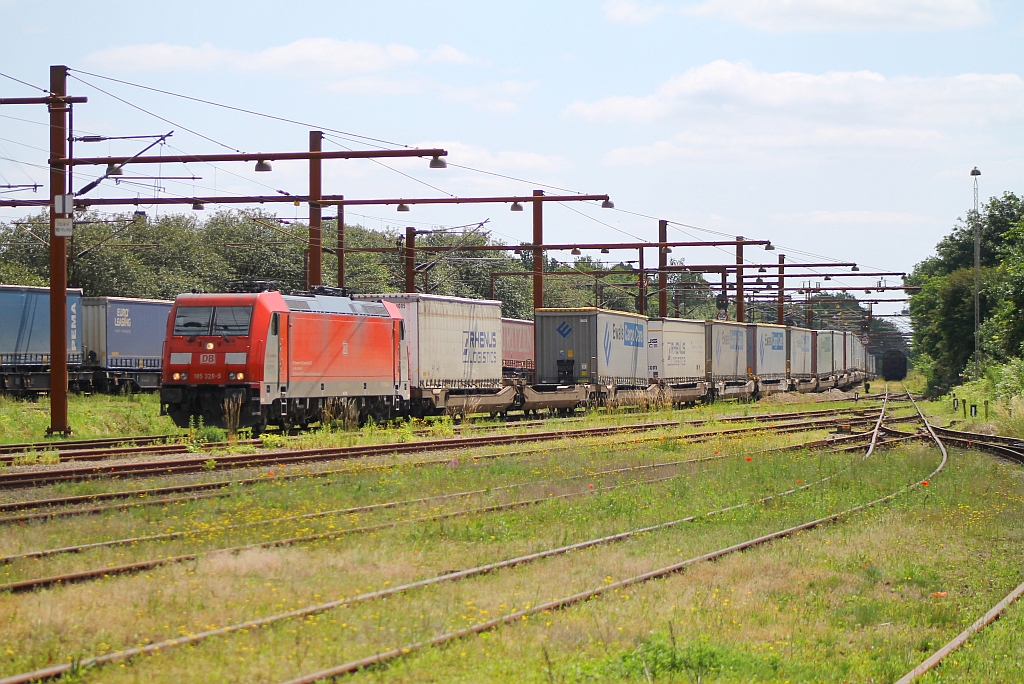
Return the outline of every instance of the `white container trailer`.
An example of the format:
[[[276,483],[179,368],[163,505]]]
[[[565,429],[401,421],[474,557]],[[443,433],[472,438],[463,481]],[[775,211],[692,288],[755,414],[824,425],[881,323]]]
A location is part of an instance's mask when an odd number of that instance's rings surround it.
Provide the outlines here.
[[[730,381],[747,380],[749,375],[748,370],[752,371],[748,363],[748,352],[750,348],[748,341],[749,334],[747,325],[742,323],[722,322],[715,321],[707,325],[707,356],[709,360],[708,366],[714,380]]]
[[[836,369],[835,362],[835,351],[832,331],[818,330],[815,334],[816,355],[815,356],[815,375],[819,378],[827,378],[833,375]]]
[[[538,385],[552,385],[599,384],[609,386],[646,388],[648,384],[647,317],[636,314],[586,307],[587,308],[539,309],[535,312],[536,378]]]
[[[765,324],[756,324],[752,326],[754,341],[754,356],[753,373],[763,380],[778,380],[787,378],[786,327],[781,325]]]
[[[658,388],[652,388],[657,396],[675,406],[696,401],[707,395],[706,366],[706,325],[704,321],[665,318],[661,319],[650,319],[648,323],[648,367],[651,378],[658,383]]]
[[[515,393],[513,387],[504,387],[502,380],[502,335],[501,302],[415,293],[353,294],[352,299],[367,301],[387,301],[395,304],[402,314],[409,358],[409,382],[414,414],[420,409],[428,412],[445,411],[459,415],[478,412],[503,412],[513,403]]]
[[[806,379],[814,376],[813,355],[813,333],[806,328],[789,328],[789,338],[788,347],[790,366],[790,377],[797,379]]]
[[[649,376],[668,382],[704,380],[706,359],[705,346],[706,341],[705,322],[672,318],[649,319],[648,342],[648,358]]]

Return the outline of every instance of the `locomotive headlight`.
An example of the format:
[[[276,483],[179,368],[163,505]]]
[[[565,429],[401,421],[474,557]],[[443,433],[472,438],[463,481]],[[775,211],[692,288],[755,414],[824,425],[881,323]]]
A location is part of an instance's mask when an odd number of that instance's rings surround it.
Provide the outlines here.
[[[233,372],[232,372],[228,374],[229,381],[230,380],[235,380],[236,378],[236,374]]]
[[[181,373],[177,372],[176,372],[172,374],[172,379],[176,381],[181,379]]]
[[[214,343],[212,342],[207,342],[205,346],[205,349],[209,350],[213,350],[214,348]]]
[[[183,372],[182,374],[181,372],[181,379],[183,380],[187,380],[188,378],[188,374],[187,372]]]
[[[244,377],[244,373],[239,372],[236,376],[237,380],[243,380],[245,376]]]

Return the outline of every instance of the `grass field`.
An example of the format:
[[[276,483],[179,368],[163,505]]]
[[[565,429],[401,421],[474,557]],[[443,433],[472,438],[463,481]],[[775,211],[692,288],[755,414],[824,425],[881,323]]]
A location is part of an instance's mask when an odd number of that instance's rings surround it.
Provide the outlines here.
[[[108,437],[170,434],[180,432],[169,418],[159,416],[159,395],[151,393],[126,396],[69,394],[69,423],[74,431],[73,437],[77,439]],[[14,399],[0,394],[0,443],[38,442],[44,440],[46,429],[49,425],[49,397],[45,396],[34,402]]]
[[[630,576],[871,501],[929,476],[940,461],[938,450],[923,442],[881,451],[866,461],[861,454],[764,451],[825,434],[759,435],[687,445],[671,439],[676,429],[634,439],[604,438],[486,450],[503,456],[477,459],[463,451],[441,465],[413,466],[414,457],[386,457],[327,476],[280,480],[281,469],[254,486],[226,490],[224,497],[168,506],[149,506],[8,527],[0,537],[0,555],[120,538],[184,531],[184,536],[11,562],[0,568],[3,582],[110,566],[185,553],[199,553],[193,561],[23,594],[0,594],[0,676],[250,620],[665,521],[698,515],[692,522],[492,572],[356,603],[76,673],[74,681],[277,682]],[[988,609],[1021,580],[1024,488],[1020,469],[975,452],[952,450],[947,470],[893,502],[755,549],[436,648],[429,648],[347,678],[376,682],[892,682]],[[1020,612],[1015,610],[950,659],[930,681],[1017,681],[1021,659]],[[314,533],[337,534],[317,541],[228,553],[219,549]],[[49,488],[32,494],[119,490],[126,483],[97,482]],[[810,483],[807,489],[721,515],[701,514]],[[721,405],[672,418],[797,407]],[[393,439],[403,428],[358,435],[309,435],[305,440]],[[278,518],[397,501],[396,507],[288,520]],[[667,415],[590,416],[582,424],[658,419]],[[153,479],[150,483],[223,478],[226,472]],[[518,502],[530,504],[430,520],[423,518]],[[461,492],[465,495],[408,503],[413,499]]]

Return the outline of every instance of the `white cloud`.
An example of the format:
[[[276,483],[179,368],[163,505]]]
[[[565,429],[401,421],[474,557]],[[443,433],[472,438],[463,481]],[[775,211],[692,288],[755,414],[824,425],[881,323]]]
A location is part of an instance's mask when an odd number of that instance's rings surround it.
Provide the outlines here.
[[[306,38],[284,45],[257,51],[248,51],[220,48],[208,43],[196,47],[159,43],[123,46],[99,51],[85,57],[88,63],[114,71],[144,71],[168,69],[223,70],[258,72],[271,71],[311,72],[316,74],[345,75],[369,74],[423,62],[450,63],[468,63],[474,61],[471,57],[449,45],[442,45],[427,53],[411,46],[399,44],[379,44],[362,41],[341,41],[329,38]]]
[[[539,84],[535,82],[525,82],[513,80],[489,83],[477,86],[457,86],[423,78],[407,79],[388,78],[375,76],[362,76],[337,81],[324,86],[330,91],[369,96],[408,96],[432,93],[443,100],[467,105],[477,110],[497,114],[511,114],[519,111],[519,102],[536,90]]]
[[[773,31],[891,29],[954,29],[981,24],[990,20],[989,0],[706,0],[681,10],[686,14],[694,16],[730,20],[761,30]]]
[[[872,71],[812,73],[758,71],[749,64],[719,60],[690,70],[680,76],[671,78],[653,93],[645,96],[614,96],[591,102],[576,102],[564,111],[567,116],[602,121],[623,121],[648,123],[696,114],[723,116],[758,113],[771,116],[786,115],[848,124],[881,123],[887,125],[934,125],[970,120],[975,124],[1018,120],[1024,113],[1024,81],[1016,74],[965,74],[949,77],[887,77]]]
[[[458,64],[476,63],[478,60],[450,45],[442,45],[430,52],[430,59],[436,62]]]
[[[370,96],[406,96],[422,94],[427,88],[428,84],[420,79],[408,80],[383,78],[374,76],[364,76],[333,82],[327,85],[326,89],[333,92]]]
[[[893,212],[862,210],[850,211],[817,211],[793,214],[776,214],[769,218],[773,220],[790,223],[803,223],[813,225],[829,225],[834,226],[853,225],[901,226],[929,224],[934,221],[933,217],[902,212]]]
[[[494,171],[517,172],[556,172],[572,168],[572,164],[565,157],[522,151],[502,151],[494,153],[489,150],[456,141],[433,141],[420,141],[415,146],[423,148],[445,148],[449,153],[448,160],[453,163]]]
[[[539,85],[537,81],[527,82],[512,80],[471,87],[463,87],[447,85],[438,86],[443,98],[451,101],[468,104],[480,110],[498,114],[510,114],[519,111],[519,100],[529,95],[537,89]]]
[[[646,6],[624,0],[610,0],[601,6],[606,18],[610,21],[618,23],[637,24],[649,22],[661,15],[665,9],[663,5]]]
[[[758,131],[751,130],[749,125],[728,126],[722,125],[696,132],[681,133],[667,140],[648,145],[614,148],[605,157],[605,162],[612,165],[649,165],[672,160],[717,161],[751,160],[755,158],[777,159],[780,151],[821,149],[880,152],[933,149],[946,140],[940,132],[930,130],[813,126],[790,124],[775,126]]]
[[[947,148],[972,130],[991,125],[1018,124],[1024,119],[1024,81],[1016,74],[964,74],[946,77],[890,77],[871,71],[813,73],[757,71],[751,64],[716,61],[690,70],[665,82],[651,94],[618,96],[573,104],[564,110],[565,117],[614,124],[649,124],[675,131],[658,142],[615,148],[604,159],[609,164],[651,164],[667,160],[782,159],[781,150],[844,150],[853,154],[889,155],[898,151],[934,151]]]

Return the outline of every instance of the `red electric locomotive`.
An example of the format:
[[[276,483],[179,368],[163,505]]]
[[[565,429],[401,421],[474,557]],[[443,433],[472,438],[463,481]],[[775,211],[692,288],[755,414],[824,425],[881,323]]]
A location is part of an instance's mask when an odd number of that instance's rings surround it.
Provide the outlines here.
[[[271,424],[286,428],[320,421],[326,410],[339,411],[365,419],[385,420],[406,410],[409,397],[407,355],[402,318],[396,306],[387,302],[354,301],[349,298],[316,294],[291,296],[269,291],[260,293],[179,295],[170,313],[163,355],[161,411],[182,428],[197,423],[225,428],[251,427],[256,435]]]

